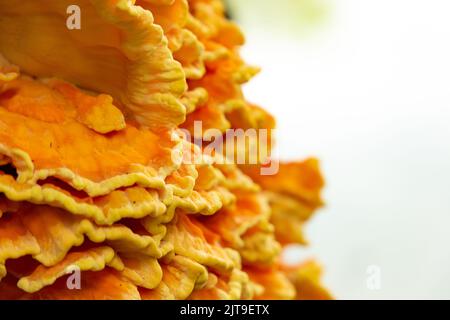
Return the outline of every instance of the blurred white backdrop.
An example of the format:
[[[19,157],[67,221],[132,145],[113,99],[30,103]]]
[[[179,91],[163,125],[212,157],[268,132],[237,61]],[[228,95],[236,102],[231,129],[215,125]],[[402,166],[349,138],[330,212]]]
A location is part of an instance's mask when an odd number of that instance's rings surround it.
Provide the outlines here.
[[[278,118],[278,153],[286,160],[315,156],[320,157],[327,185],[324,195],[327,206],[317,214],[306,229],[312,246],[301,251],[301,257],[316,257],[325,267],[325,282],[339,299],[385,299],[450,298],[450,18],[450,0],[328,0],[264,0],[276,5],[262,5],[260,0],[229,0],[236,18],[246,32],[247,40],[243,53],[246,60],[263,68],[263,72],[244,88],[250,101],[259,103]],[[367,287],[367,268],[372,265],[379,266],[381,273],[381,286],[378,291]],[[303,7],[317,15],[320,23],[301,12]],[[296,1],[299,7],[288,7]]]

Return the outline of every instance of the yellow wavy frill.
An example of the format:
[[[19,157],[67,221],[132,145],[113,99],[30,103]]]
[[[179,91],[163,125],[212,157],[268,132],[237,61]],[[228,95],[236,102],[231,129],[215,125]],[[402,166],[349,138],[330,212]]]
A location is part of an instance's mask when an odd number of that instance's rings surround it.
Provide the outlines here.
[[[84,0],[38,1],[26,2],[19,0],[0,2],[0,10],[2,17],[0,25],[0,52],[12,63],[19,65],[24,72],[41,77],[56,77],[65,79],[84,88],[111,95],[122,107],[125,112],[140,123],[149,127],[174,126],[184,121],[185,109],[179,99],[186,89],[186,81],[180,63],[174,60],[168,46],[168,42],[160,26],[155,23],[152,13],[139,6],[132,0]],[[67,25],[67,8],[78,6],[81,22],[80,29],[71,30]]]
[[[13,0],[0,2],[0,299],[332,299],[331,295],[320,282],[321,267],[312,261],[292,266],[284,265],[280,257],[285,245],[307,243],[303,226],[323,204],[321,193],[324,183],[317,160],[310,159],[303,162],[281,163],[276,175],[260,175],[270,156],[275,119],[267,111],[245,99],[241,86],[259,72],[258,68],[247,65],[238,52],[245,39],[237,25],[225,17],[225,8],[220,0],[96,0],[26,1]],[[254,130],[257,134],[240,143],[226,134],[231,129]],[[211,130],[223,138],[222,151],[231,150],[232,154],[206,152],[214,135]],[[249,158],[252,147],[268,150],[249,165],[233,164],[238,157]],[[260,128],[265,130],[266,138],[262,139]]]

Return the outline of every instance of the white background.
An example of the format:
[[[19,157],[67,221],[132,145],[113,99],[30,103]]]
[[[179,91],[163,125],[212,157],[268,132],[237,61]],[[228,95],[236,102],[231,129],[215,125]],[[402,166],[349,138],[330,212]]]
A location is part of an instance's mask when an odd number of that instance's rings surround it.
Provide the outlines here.
[[[276,0],[276,12],[268,12],[271,6],[258,6],[258,1],[231,0],[238,20],[246,32],[247,44],[243,51],[246,61],[263,67],[263,72],[245,87],[247,97],[272,112],[278,118],[278,151],[282,158],[288,160],[316,156],[320,158],[327,184],[324,196],[328,206],[316,215],[306,230],[312,246],[301,251],[301,257],[316,257],[325,267],[324,281],[339,299],[383,299],[450,298],[450,5],[449,0],[328,0],[329,12],[327,18],[317,30],[308,34],[290,30],[289,18],[279,19],[277,15],[287,0]],[[371,265],[379,266],[381,271],[381,289],[372,291],[366,286],[367,268]],[[295,19],[295,12],[291,12],[291,19]]]

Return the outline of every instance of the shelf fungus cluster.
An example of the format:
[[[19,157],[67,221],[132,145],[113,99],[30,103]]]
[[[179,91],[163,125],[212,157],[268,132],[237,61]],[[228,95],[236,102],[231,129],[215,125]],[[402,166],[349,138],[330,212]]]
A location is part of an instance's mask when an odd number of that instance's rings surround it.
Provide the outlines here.
[[[246,102],[240,87],[259,71],[239,57],[239,47],[244,44],[243,35],[235,24],[226,19],[223,4],[218,0],[0,0],[0,299],[329,299],[330,295],[320,282],[320,267],[312,260],[296,266],[284,264],[280,257],[284,246],[295,243],[305,244],[302,226],[322,203],[320,194],[323,183],[316,159],[295,163],[280,163],[276,174],[262,175],[260,169],[268,164],[259,157],[255,163],[235,163],[219,152],[206,154],[207,130],[214,129],[225,136],[221,143],[228,144],[226,131],[239,129],[272,130],[275,125],[274,119],[261,108]],[[67,28],[68,7],[79,8],[79,28]],[[204,131],[198,133],[193,128],[200,122]],[[260,148],[270,148],[272,143],[257,143]],[[232,149],[241,151],[245,144]],[[186,139],[189,132],[195,139]]]

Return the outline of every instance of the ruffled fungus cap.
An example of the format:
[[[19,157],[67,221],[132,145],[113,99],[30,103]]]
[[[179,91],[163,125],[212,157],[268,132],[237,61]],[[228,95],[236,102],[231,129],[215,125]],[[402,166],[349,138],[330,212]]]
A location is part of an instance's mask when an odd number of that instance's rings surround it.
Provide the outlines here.
[[[246,100],[241,87],[259,72],[259,68],[247,65],[239,55],[239,48],[246,42],[238,26],[226,18],[221,0],[43,0],[27,1],[12,0],[0,2],[0,299],[273,299],[329,299],[333,298],[320,282],[321,268],[315,261],[308,261],[298,265],[285,265],[280,256],[287,244],[306,244],[303,227],[322,203],[321,192],[324,182],[316,159],[301,162],[281,163],[274,175],[261,175],[261,169],[270,158],[275,118],[262,108]],[[265,142],[259,133],[247,143],[236,145],[225,135],[228,130],[250,130],[270,132]],[[242,164],[231,161],[240,155],[249,155],[248,146],[268,149],[266,157],[258,156],[256,163]],[[207,153],[210,128],[222,137],[221,145],[233,154]],[[81,9],[81,29],[66,27],[69,7]],[[198,132],[195,125],[200,122],[204,131]]]

